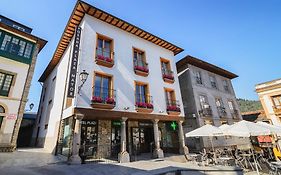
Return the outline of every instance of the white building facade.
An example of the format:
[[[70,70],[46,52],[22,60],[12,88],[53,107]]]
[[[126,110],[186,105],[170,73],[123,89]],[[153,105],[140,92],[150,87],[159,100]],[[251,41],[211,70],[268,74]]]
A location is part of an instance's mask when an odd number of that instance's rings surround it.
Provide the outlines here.
[[[234,78],[238,77],[237,75],[199,59],[191,56],[187,56],[177,62],[177,67],[184,107],[186,116],[184,126],[184,131],[188,132],[206,124],[210,124],[216,126],[220,126],[223,124],[228,124],[230,125],[243,119],[242,118],[231,81]],[[187,138],[186,142],[189,149],[197,151],[203,148],[209,148],[211,147],[209,138],[202,138],[200,145],[198,138]],[[214,139],[214,146],[219,147],[241,145],[246,144],[246,147],[249,142],[242,139],[233,139],[219,138]]]
[[[141,29],[88,4],[78,0],[53,58],[40,79],[43,83],[42,93],[38,115],[36,131],[34,135],[34,143],[50,151],[67,156],[72,160],[77,160],[78,151],[80,147],[80,154],[89,157],[118,157],[120,162],[128,162],[132,156],[153,151],[154,157],[163,157],[165,152],[177,152],[186,153],[187,149],[184,144],[182,125],[184,114],[177,74],[174,59],[174,55],[182,51],[182,49]],[[74,38],[74,32],[73,28],[77,30]],[[83,80],[83,75],[88,78]],[[77,51],[79,44],[79,54]],[[76,70],[75,74],[71,73]]]
[[[31,34],[32,29],[10,19],[0,15],[0,151],[7,152],[14,151],[17,146],[17,138],[27,99],[37,57],[39,52],[47,42]]]

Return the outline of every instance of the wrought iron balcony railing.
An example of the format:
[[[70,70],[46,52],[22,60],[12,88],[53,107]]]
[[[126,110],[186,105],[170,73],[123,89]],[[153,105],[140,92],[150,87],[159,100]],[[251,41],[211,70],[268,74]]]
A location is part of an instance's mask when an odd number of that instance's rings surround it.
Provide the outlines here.
[[[212,114],[212,110],[210,106],[206,107],[202,108],[204,109],[199,110],[199,114],[203,117],[210,117],[214,114]]]
[[[181,112],[180,107],[179,101],[177,100],[167,100],[166,104],[167,102],[167,112]]]
[[[221,117],[226,117],[227,115],[227,113],[225,107],[218,107],[217,106],[219,117],[223,118]]]
[[[154,108],[153,103],[152,96],[141,94],[135,94],[135,98],[136,102],[135,105],[137,108],[141,108],[152,109]]]
[[[116,102],[116,90],[102,87],[94,86],[93,88],[93,92],[92,101],[91,99],[92,104],[101,104],[115,106]]]

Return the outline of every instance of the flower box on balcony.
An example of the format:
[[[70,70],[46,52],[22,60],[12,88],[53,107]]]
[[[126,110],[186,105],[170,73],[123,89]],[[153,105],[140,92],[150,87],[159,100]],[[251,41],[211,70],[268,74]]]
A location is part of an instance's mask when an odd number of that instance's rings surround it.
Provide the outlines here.
[[[149,103],[139,102],[136,103],[137,111],[138,112],[147,113],[151,113],[153,110],[153,104]]]
[[[96,60],[96,64],[103,65],[101,66],[109,67],[109,68],[113,67],[114,63],[114,60],[112,58],[103,56],[104,55],[97,55]]]
[[[108,98],[105,100],[104,101],[101,97],[93,96],[91,102],[92,102],[91,105],[93,108],[109,109],[113,109],[115,106],[115,100],[112,98]]]
[[[163,80],[168,83],[174,83],[174,76],[170,74],[163,74]]]
[[[167,106],[167,113],[170,115],[179,115],[181,112],[180,108],[176,106],[172,106],[171,104],[171,106]]]
[[[134,70],[136,74],[142,76],[146,76],[144,77],[148,76],[149,72],[148,68],[143,66],[134,66]]]

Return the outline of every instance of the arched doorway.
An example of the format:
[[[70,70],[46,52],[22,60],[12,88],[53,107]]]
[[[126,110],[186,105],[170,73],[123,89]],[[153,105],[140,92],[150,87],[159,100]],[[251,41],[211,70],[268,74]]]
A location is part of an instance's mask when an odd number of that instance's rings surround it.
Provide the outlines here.
[[[0,106],[0,128],[1,130],[2,123],[5,116],[6,110],[5,112],[5,108],[1,105]]]

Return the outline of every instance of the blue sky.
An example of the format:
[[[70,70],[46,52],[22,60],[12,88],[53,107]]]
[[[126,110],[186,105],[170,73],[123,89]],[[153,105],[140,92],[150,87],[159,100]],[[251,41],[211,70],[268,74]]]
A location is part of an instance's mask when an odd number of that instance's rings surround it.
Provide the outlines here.
[[[281,77],[281,70],[280,66],[281,60],[281,0],[275,0],[176,0],[172,1],[162,0],[144,0],[140,1],[130,0],[120,0],[116,1],[108,0],[85,0],[89,3],[133,24],[167,40],[185,49],[185,51],[175,57],[178,60],[188,54],[197,57],[221,67],[239,75],[233,82],[237,97],[249,99],[258,99],[254,89],[255,84],[263,82]],[[37,81],[52,57],[58,42],[74,6],[77,0],[1,0],[0,13],[1,14],[33,28],[33,34],[45,39],[49,42],[39,55],[29,96],[29,103],[34,102],[36,111],[39,102],[41,90],[41,86]]]

